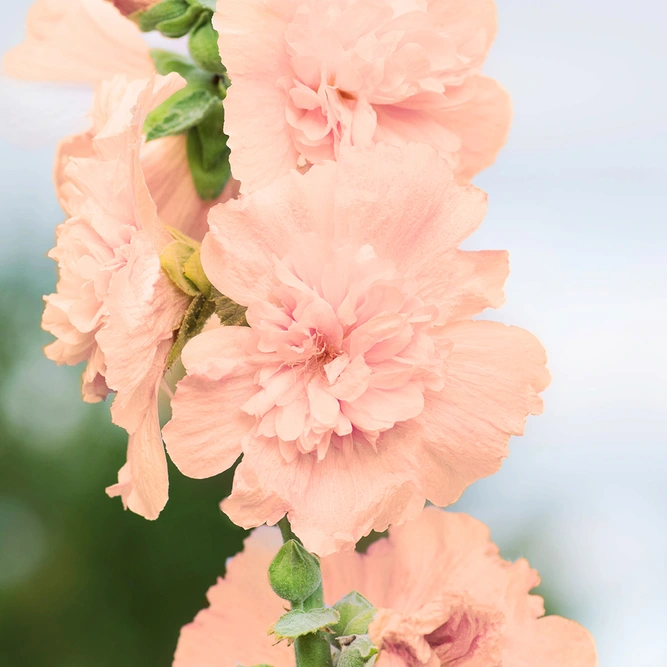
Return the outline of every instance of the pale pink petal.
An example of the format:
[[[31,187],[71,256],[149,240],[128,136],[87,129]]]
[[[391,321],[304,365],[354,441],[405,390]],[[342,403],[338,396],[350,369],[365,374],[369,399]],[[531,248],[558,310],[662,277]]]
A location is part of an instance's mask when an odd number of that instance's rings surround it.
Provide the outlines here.
[[[166,358],[173,343],[173,333],[180,325],[190,299],[177,289],[162,270],[159,257],[151,241],[140,232],[133,237],[132,254],[125,266],[113,276],[106,300],[109,315],[105,324],[95,337],[106,359],[106,382],[117,394],[111,409],[113,421],[133,434],[154,398],[154,385],[163,377]]]
[[[471,180],[473,176],[494,163],[498,153],[507,141],[512,117],[512,105],[510,96],[504,88],[494,80],[486,77],[478,76],[470,78],[465,87],[452,96],[451,104],[442,114],[440,122],[459,136],[461,141],[461,148],[455,170],[458,178],[465,182]]]
[[[445,389],[440,392],[427,392],[425,410],[419,418],[425,445],[415,456],[420,463],[427,497],[437,505],[446,505],[454,502],[468,485],[481,476],[488,476],[497,470],[508,453],[507,443],[511,435],[522,435],[526,417],[530,414],[540,414],[543,406],[539,394],[550,382],[544,349],[534,336],[521,329],[487,321],[462,322],[445,327],[440,334],[443,345],[452,345],[445,362]],[[408,443],[412,436],[411,425],[386,437],[399,437]]]
[[[251,466],[257,475],[259,487],[272,498],[279,497],[288,508],[287,515],[295,532],[302,540],[308,549],[322,556],[341,550],[351,549],[360,538],[372,530],[384,531],[390,523],[397,524],[418,515],[424,503],[415,496],[411,476],[403,464],[404,455],[399,451],[387,449],[376,454],[370,446],[357,445],[350,454],[331,448],[322,462],[313,455],[300,455],[293,463],[286,463],[278,449],[259,442],[244,445],[244,458],[241,466]],[[265,506],[250,506],[244,502],[238,502],[233,488],[231,496],[221,504],[224,510],[236,524],[249,528],[266,522]]]
[[[121,496],[125,508],[148,519],[156,519],[166,504],[168,497],[168,474],[167,463],[160,433],[157,399],[159,388],[159,381],[154,388],[153,400],[137,429],[129,438],[128,447],[127,462],[119,472],[119,483],[107,488],[107,494],[111,497]]]
[[[310,172],[304,176],[293,172],[267,187],[240,200],[233,200],[212,209],[209,218],[210,231],[204,240],[202,248],[202,264],[212,284],[228,297],[242,305],[249,305],[252,301],[265,298],[274,281],[274,257],[281,258],[292,246],[296,239],[301,239],[310,232],[318,232],[325,237],[329,232],[336,167],[331,164]]]
[[[533,667],[538,664],[542,667],[597,667],[598,662],[594,639],[586,629],[573,621],[557,616],[549,616],[538,620],[529,625],[520,626],[513,632],[504,656],[507,663],[515,667]]]
[[[147,44],[143,40],[137,27],[122,16],[112,4],[103,0],[39,0],[29,9],[26,41],[5,54],[3,61],[3,70],[10,76],[22,79],[94,83],[117,74],[124,74],[133,78],[143,78],[151,75],[154,71]]]
[[[446,162],[439,157],[434,149],[422,144],[411,144],[402,149],[383,145],[377,146],[374,151],[361,151],[357,149],[342,151],[339,160],[338,182],[335,198],[336,236],[371,244],[379,256],[393,260],[399,270],[408,276],[430,274],[435,266],[442,267],[441,259],[444,252],[453,250],[479,226],[486,212],[486,195],[476,188],[457,185]]]
[[[275,595],[269,586],[266,574],[270,563],[282,542],[279,530],[260,527],[246,540],[243,552],[229,561],[225,578],[219,580],[208,592],[209,607],[198,614],[192,623],[182,629],[177,648],[173,667],[236,667],[241,664],[250,667],[264,663],[276,667],[295,667],[294,648],[285,642],[277,644],[274,638],[267,633],[268,628],[284,613],[284,602]]]
[[[214,26],[219,34],[219,47],[222,60],[232,76],[232,85],[225,101],[225,126],[232,154],[232,168],[235,178],[241,181],[243,192],[250,192],[273,181],[297,165],[298,154],[289,134],[285,110],[287,93],[275,83],[289,70],[289,60],[284,48],[286,27],[291,12],[298,3],[294,0],[251,0],[249,1],[220,3],[214,18]]]
[[[157,206],[158,214],[163,224],[179,230],[197,241],[201,241],[208,230],[208,223],[207,219],[210,209],[217,204],[237,196],[240,184],[231,178],[219,198],[211,201],[202,200],[195,189],[186,154],[186,136],[161,138],[147,143],[141,149],[141,162],[146,182],[152,198]]]
[[[204,377],[190,376],[180,381],[172,404],[172,418],[162,431],[169,455],[182,473],[194,478],[206,478],[218,474],[231,467],[242,452],[241,445],[244,437],[252,427],[253,418],[241,410],[241,406],[246,402],[254,384],[252,376],[248,374],[224,380],[212,381]]]

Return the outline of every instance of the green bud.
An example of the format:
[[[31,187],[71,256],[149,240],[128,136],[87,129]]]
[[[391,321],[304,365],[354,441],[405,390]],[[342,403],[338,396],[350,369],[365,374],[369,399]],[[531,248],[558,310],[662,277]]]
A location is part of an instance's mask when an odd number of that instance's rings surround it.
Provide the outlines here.
[[[356,591],[352,591],[335,603],[334,608],[340,613],[340,620],[332,630],[338,635],[363,634],[367,632],[367,626],[363,628],[363,624],[368,615],[373,616],[376,610],[374,606],[363,596]],[[353,622],[353,630],[348,629]]]
[[[229,152],[227,148],[217,163],[212,164],[205,158],[209,152],[205,147],[207,135],[203,136],[200,127],[190,128],[187,137],[187,154],[189,167],[195,188],[200,198],[205,201],[214,200],[220,196],[231,176],[231,170],[229,162]]]
[[[172,52],[159,49],[151,49],[150,54],[156,69],[160,75],[166,75],[175,72],[188,79],[192,76],[194,72],[198,72],[196,65],[189,59],[181,55]]]
[[[212,286],[204,271],[201,261],[200,249],[198,249],[183,263],[183,273],[186,279],[196,286],[197,290],[209,299],[212,291]]]
[[[315,592],[321,583],[321,573],[318,559],[307,551],[301,544],[294,540],[289,540],[281,548],[269,566],[269,581],[275,593],[281,598],[297,604],[302,602]]]
[[[164,0],[140,14],[139,21],[139,27],[144,32],[149,32],[155,30],[161,22],[169,21],[180,18],[191,9],[186,0]]]
[[[179,240],[171,243],[164,249],[160,255],[160,261],[162,268],[176,286],[182,291],[190,296],[197,296],[200,291],[195,283],[188,278],[185,274],[184,268],[187,263],[198,251],[191,245],[184,241]]]
[[[368,628],[375,615],[377,610],[374,607],[366,611],[359,614],[352,619],[347,625],[345,629],[345,635],[358,634],[364,634],[368,632]]]
[[[201,10],[199,7],[189,6],[183,15],[161,22],[156,26],[157,30],[167,37],[174,38],[179,38],[185,36],[197,23],[201,14]]]
[[[189,49],[191,57],[197,65],[206,71],[222,75],[226,72],[221,60],[218,47],[218,34],[212,24],[211,15],[207,12],[202,14],[199,21],[192,30],[189,37]]]

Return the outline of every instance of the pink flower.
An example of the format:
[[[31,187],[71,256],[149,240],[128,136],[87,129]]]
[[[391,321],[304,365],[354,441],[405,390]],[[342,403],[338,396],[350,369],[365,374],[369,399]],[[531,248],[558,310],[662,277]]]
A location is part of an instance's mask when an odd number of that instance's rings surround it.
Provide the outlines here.
[[[146,78],[154,72],[148,46],[142,38],[137,26],[123,17],[113,5],[105,0],[37,0],[29,11],[27,25],[27,38],[22,44],[6,53],[3,60],[3,69],[7,75],[21,79],[95,83],[118,74],[123,74],[132,78]]]
[[[143,80],[156,73],[148,48],[135,24],[122,16],[108,0],[38,0],[29,11],[26,41],[5,55],[3,65],[5,73],[16,78],[36,80],[98,83],[121,73],[131,79]],[[211,206],[238,194],[239,184],[233,179],[217,201],[202,201],[196,192],[188,166],[185,135],[159,139],[142,145],[140,152],[145,178],[163,224],[181,229],[194,239],[201,240],[207,229],[206,219]],[[63,172],[71,157],[90,157],[92,153],[92,140],[107,120],[104,106],[115,102],[104,98],[107,93],[102,90],[97,94],[92,115],[93,125],[87,132],[64,139],[59,146],[55,170],[56,189],[63,208],[70,214],[66,193],[61,189],[68,184]],[[123,93],[116,86],[116,93]]]
[[[539,584],[539,575],[522,559],[512,564],[501,559],[485,525],[468,516],[427,508],[417,520],[390,530],[390,535],[371,546],[366,556],[354,552],[333,555],[322,560],[325,601],[330,605],[354,589],[379,608],[370,628],[370,637],[380,649],[377,667],[593,667],[598,663],[593,639],[585,629],[574,622],[555,616],[544,617],[543,600],[528,592]],[[281,542],[279,530],[264,528],[255,531],[246,542],[245,550],[229,563],[225,579],[220,579],[208,592],[210,607],[199,613],[193,622],[182,629],[173,667],[233,667],[237,665],[271,664],[275,667],[295,667],[294,651],[283,643],[276,645],[266,630],[284,611],[283,602],[275,596],[267,582],[266,571]]]
[[[155,518],[167,500],[167,470],[157,411],[157,396],[174,330],[179,327],[189,299],[174,286],[160,268],[159,252],[172,240],[160,220],[146,184],[140,156],[143,126],[147,113],[185,84],[178,74],[131,82],[121,76],[101,86],[94,112],[94,130],[87,138],[87,157],[71,157],[61,174],[61,185],[71,218],[58,228],[56,247],[50,254],[59,264],[59,280],[56,293],[47,297],[42,326],[58,338],[46,348],[47,357],[61,364],[88,363],[83,377],[84,400],[94,402],[105,398],[110,391],[118,392],[112,408],[113,421],[129,432],[128,463],[120,472],[120,484],[108,490],[111,495],[121,495],[127,507],[149,518]]]
[[[430,147],[414,144],[402,149],[381,145],[368,152],[357,149],[342,151],[338,163],[327,162],[303,175],[293,172],[264,189],[211,210],[210,231],[202,245],[202,262],[210,281],[224,294],[247,308],[248,327],[226,327],[197,336],[186,346],[182,358],[189,375],[177,386],[172,421],[163,429],[168,451],[181,472],[196,478],[212,476],[228,468],[243,453],[231,496],[222,507],[236,524],[248,527],[274,523],[287,513],[295,531],[309,549],[321,555],[352,546],[361,536],[418,515],[427,497],[439,506],[454,502],[470,483],[499,469],[511,434],[521,434],[526,416],[543,408],[538,394],[550,381],[540,342],[524,330],[486,321],[470,321],[473,315],[503,302],[502,288],[509,268],[504,251],[466,252],[456,247],[477,228],[485,213],[485,195],[474,187],[457,185],[446,162]]]
[[[213,22],[220,36],[219,49],[233,84],[226,101],[226,128],[232,153],[232,169],[247,191],[262,187],[295,167],[338,157],[341,145],[365,146],[381,141],[400,146],[412,141],[432,144],[463,181],[492,164],[506,140],[511,118],[510,96],[494,81],[478,74],[496,33],[497,20],[494,0],[226,0],[220,3]]]

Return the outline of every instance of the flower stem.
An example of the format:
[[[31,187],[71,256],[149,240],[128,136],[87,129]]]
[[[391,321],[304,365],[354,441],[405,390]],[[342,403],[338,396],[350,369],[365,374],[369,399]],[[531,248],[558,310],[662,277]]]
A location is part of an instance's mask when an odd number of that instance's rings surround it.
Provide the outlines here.
[[[296,659],[296,667],[332,667],[331,645],[325,633],[318,632],[299,637],[294,640]],[[292,604],[292,610],[296,607],[307,610],[324,605],[322,584],[310,597],[298,605]],[[290,522],[285,515],[278,523],[284,542],[294,539],[300,542],[297,536],[292,532]]]

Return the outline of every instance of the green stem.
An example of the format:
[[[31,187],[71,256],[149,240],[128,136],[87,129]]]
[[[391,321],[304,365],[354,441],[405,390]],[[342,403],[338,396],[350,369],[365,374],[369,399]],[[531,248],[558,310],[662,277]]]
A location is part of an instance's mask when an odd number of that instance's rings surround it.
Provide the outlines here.
[[[333,667],[330,643],[325,633],[319,632],[295,638],[294,644],[296,657],[296,667]],[[292,609],[298,607],[306,610],[324,606],[322,584],[310,597],[298,605],[292,605]],[[297,536],[292,532],[290,522],[285,515],[278,523],[284,542],[294,539],[300,542]]]

